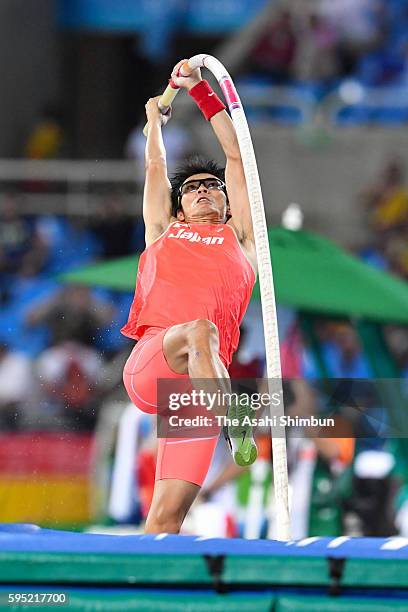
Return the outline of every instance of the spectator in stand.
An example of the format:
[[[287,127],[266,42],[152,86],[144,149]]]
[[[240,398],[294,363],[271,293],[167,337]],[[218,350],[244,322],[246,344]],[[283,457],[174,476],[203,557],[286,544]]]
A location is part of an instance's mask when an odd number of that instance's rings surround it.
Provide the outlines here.
[[[338,75],[339,71],[339,67],[337,57],[337,51],[338,37],[335,28],[326,20],[317,13],[311,13],[307,14],[304,22],[299,29],[299,33],[296,56],[294,62],[294,74],[297,79],[304,81],[321,81],[326,82]]]
[[[64,140],[64,133],[62,125],[61,113],[55,105],[47,104],[42,110],[40,115],[33,126],[25,144],[24,151],[25,157],[32,159],[54,159],[60,156]]]
[[[108,259],[126,256],[135,252],[144,250],[144,226],[140,219],[132,217],[128,214],[123,198],[119,195],[114,195],[104,201],[98,209],[96,218],[90,221],[89,228],[95,235],[101,246],[101,258]]]
[[[285,9],[281,9],[270,21],[266,23],[264,31],[260,38],[250,52],[250,58],[248,68],[251,73],[262,76],[266,76],[277,83],[283,83],[291,79],[292,67],[297,47],[297,37],[294,26],[291,12]]]
[[[39,382],[43,389],[45,406],[48,411],[63,417],[74,423],[76,430],[78,427],[86,429],[93,427],[97,414],[96,410],[99,404],[100,396],[98,385],[101,379],[103,360],[95,349],[75,341],[66,340],[44,351],[39,357],[36,364],[36,371]]]
[[[338,53],[341,66],[341,73],[345,75],[352,74],[355,70],[359,59],[365,54],[381,46],[385,39],[386,25],[385,4],[380,0],[323,0],[321,6],[321,14],[337,31],[339,35],[339,42]]]
[[[28,357],[21,353],[13,351],[9,348],[6,342],[0,339],[0,426],[1,430],[10,429],[18,429],[20,425],[26,402],[28,401],[33,390],[33,377],[31,361]]]
[[[360,192],[360,200],[367,211],[368,222],[372,231],[372,235],[367,245],[360,250],[360,255],[366,262],[379,268],[387,270],[394,274],[403,278],[408,278],[408,191],[404,184],[404,169],[400,158],[393,158],[386,165],[377,182]]]
[[[404,166],[399,158],[393,158],[385,166],[377,182],[361,192],[360,198],[367,211],[369,225],[373,232],[370,245],[360,252],[364,259],[376,263],[402,278],[408,278],[408,190],[405,184]],[[381,260],[385,261],[385,266],[381,265]]]
[[[388,325],[384,330],[384,335],[390,350],[401,373],[401,377],[408,382],[408,327]],[[408,392],[408,386],[405,384],[407,392]]]
[[[324,360],[328,368],[329,376],[336,378],[372,378],[372,372],[365,356],[362,352],[358,338],[351,324],[346,321],[329,321],[322,319],[316,323],[316,333],[319,339]],[[303,354],[303,372],[305,377],[312,380],[320,378],[320,374],[308,350],[305,350]]]
[[[391,273],[402,278],[403,279],[408,280],[408,232],[401,230],[396,234],[388,237],[385,245],[384,252],[388,264],[388,268]]]
[[[30,326],[45,324],[50,329],[53,346],[69,341],[75,341],[87,346],[93,346],[102,329],[107,327],[112,320],[114,313],[112,307],[94,298],[88,287],[77,285],[79,286],[66,286],[52,298],[28,313],[26,324]]]
[[[10,195],[4,195],[0,204],[0,273],[14,273],[18,271],[24,257],[33,250],[40,252],[43,248],[41,240],[30,223],[19,212],[16,200]],[[41,269],[43,254],[40,258],[39,270]]]
[[[382,172],[378,181],[374,185],[370,186],[361,193],[360,198],[368,211],[370,227],[375,231],[382,234],[385,232],[392,232],[408,226],[408,191],[405,185],[405,179],[404,168],[402,162],[399,158],[394,158],[387,162]]]
[[[47,248],[41,237],[30,222],[18,212],[17,201],[10,195],[4,195],[0,202],[0,300],[3,305],[8,302],[13,282],[13,275],[19,274],[22,268],[27,268],[28,261],[37,275],[43,268],[47,253]]]
[[[326,347],[327,355],[330,361],[330,366],[334,377],[355,378],[371,378],[372,372],[366,358],[362,352],[358,337],[351,324],[345,322],[339,323],[329,324],[329,332],[331,336],[331,340]]]

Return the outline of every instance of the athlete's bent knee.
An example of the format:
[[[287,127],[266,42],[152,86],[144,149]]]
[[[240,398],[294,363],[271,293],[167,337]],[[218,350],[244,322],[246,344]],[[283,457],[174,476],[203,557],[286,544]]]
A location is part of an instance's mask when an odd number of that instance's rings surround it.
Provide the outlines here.
[[[192,338],[195,339],[207,338],[209,337],[219,339],[219,331],[217,326],[212,322],[206,319],[198,319],[191,322],[190,327],[190,333]]]

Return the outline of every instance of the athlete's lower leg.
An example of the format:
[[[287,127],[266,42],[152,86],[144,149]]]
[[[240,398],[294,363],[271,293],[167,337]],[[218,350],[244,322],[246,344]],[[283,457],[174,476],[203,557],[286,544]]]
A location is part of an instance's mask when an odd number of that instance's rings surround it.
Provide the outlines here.
[[[145,529],[145,533],[171,533],[178,534],[186,515],[201,488],[197,484],[176,479],[164,479],[156,481],[154,491],[153,498],[146,522]]]

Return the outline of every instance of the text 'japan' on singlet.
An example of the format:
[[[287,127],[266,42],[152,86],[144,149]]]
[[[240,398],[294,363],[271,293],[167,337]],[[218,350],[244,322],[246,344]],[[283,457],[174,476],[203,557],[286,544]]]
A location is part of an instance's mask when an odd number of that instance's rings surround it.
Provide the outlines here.
[[[125,335],[138,341],[149,327],[167,328],[173,325],[203,318],[211,321],[218,327],[220,339],[220,353],[225,363],[230,363],[239,341],[239,327],[248,306],[255,280],[255,274],[252,267],[241,248],[233,228],[228,225],[174,222],[170,225],[164,233],[143,252],[140,258],[135,293],[127,324],[120,331]]]

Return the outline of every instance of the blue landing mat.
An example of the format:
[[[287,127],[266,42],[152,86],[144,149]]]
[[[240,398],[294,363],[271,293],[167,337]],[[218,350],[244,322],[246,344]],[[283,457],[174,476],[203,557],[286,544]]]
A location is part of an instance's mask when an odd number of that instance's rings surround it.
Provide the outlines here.
[[[267,540],[211,539],[198,537],[161,534],[157,536],[149,535],[127,535],[123,536],[90,534],[45,529],[29,524],[1,524],[0,529],[0,552],[79,553],[177,555],[278,556],[303,557],[334,557],[356,559],[383,559],[408,560],[408,538],[395,537],[387,538],[356,538],[340,537],[336,538],[320,537],[309,538],[296,542],[284,543]]]

